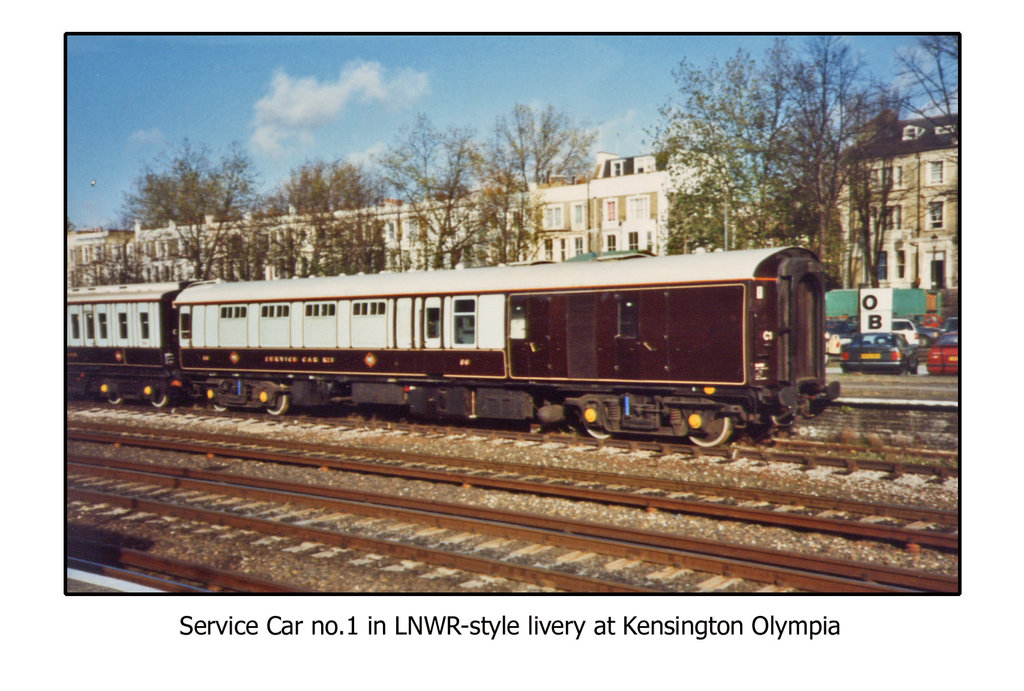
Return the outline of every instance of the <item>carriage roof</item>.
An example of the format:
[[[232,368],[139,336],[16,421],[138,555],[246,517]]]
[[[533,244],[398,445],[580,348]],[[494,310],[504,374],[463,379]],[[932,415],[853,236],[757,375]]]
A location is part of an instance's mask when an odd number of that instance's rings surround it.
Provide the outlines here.
[[[757,269],[766,259],[794,248],[772,248],[700,254],[647,257],[609,261],[568,262],[515,266],[326,277],[235,283],[203,283],[190,286],[177,297],[176,304],[187,304],[352,298],[398,295],[429,295],[499,293],[545,290],[563,290],[677,284],[753,279]]]
[[[68,290],[66,299],[68,304],[79,303],[123,302],[157,301],[164,298],[167,294],[179,291],[187,283],[171,282],[160,283],[78,287]]]

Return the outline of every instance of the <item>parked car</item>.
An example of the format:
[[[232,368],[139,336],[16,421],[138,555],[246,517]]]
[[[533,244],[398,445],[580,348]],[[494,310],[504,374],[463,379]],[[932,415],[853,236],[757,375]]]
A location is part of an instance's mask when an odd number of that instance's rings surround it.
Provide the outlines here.
[[[943,331],[941,327],[943,320],[939,315],[931,314],[926,314],[922,315],[912,315],[910,318],[914,323],[922,340],[918,345],[921,346],[929,346],[936,341]]]
[[[920,326],[939,329],[943,326],[943,318],[937,314],[919,314],[917,315],[912,315],[910,319]]]
[[[943,332],[959,332],[959,321],[958,316],[953,316],[946,319],[943,326]]]
[[[916,373],[918,365],[917,348],[909,344],[905,337],[900,333],[876,332],[878,333],[861,333],[853,337],[850,343],[843,347],[840,357],[840,364],[842,372],[871,371],[896,373],[894,374]]]
[[[930,375],[959,374],[959,332],[947,332],[939,338],[929,351],[927,362],[927,370]]]
[[[909,319],[892,319],[891,328],[892,332],[902,334],[906,339],[909,344],[913,346],[924,345],[921,341],[921,333],[917,326]]]
[[[826,323],[826,329],[825,333],[826,341],[826,352],[830,355],[840,355],[842,345],[847,345],[859,329],[856,323],[843,320],[828,320]]]

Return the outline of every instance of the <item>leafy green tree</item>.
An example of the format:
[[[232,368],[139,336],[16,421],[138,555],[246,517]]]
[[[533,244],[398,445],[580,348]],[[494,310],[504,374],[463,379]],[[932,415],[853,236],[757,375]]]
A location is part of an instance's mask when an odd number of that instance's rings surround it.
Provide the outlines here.
[[[699,247],[709,249],[757,246],[793,234],[788,202],[792,188],[788,187],[787,126],[792,115],[789,109],[787,75],[791,58],[786,43],[777,42],[760,65],[742,50],[723,64],[713,61],[703,70],[683,59],[673,74],[677,87],[676,99],[661,108],[663,123],[655,135],[673,180],[669,213],[669,251],[691,251]]]

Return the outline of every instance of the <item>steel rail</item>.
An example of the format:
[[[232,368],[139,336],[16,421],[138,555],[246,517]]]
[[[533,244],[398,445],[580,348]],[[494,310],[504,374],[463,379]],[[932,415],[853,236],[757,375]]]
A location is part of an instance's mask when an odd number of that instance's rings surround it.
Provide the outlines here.
[[[325,501],[335,502],[334,509],[360,514],[431,523],[440,527],[477,530],[514,538],[541,541],[576,549],[583,549],[680,567],[824,592],[888,592],[906,589],[941,592],[957,592],[959,583],[955,578],[798,553],[764,549],[655,532],[515,512],[328,487],[319,487],[237,476],[225,477],[222,473],[159,467],[143,463],[84,458],[74,460],[83,463],[82,471],[114,478],[212,492],[227,492],[250,499],[296,503],[322,508]],[[94,470],[83,466],[98,465]]]
[[[492,559],[403,544],[389,540],[367,538],[283,522],[243,516],[226,512],[184,506],[148,499],[111,494],[92,490],[69,488],[67,494],[69,498],[92,503],[103,503],[142,512],[159,514],[264,533],[289,537],[373,553],[384,554],[398,558],[415,560],[474,573],[503,577],[511,580],[573,592],[633,593],[658,592],[647,588],[611,582],[534,567],[517,565]]]
[[[151,571],[178,579],[184,579],[216,588],[242,592],[254,592],[271,593],[296,592],[296,588],[232,571],[207,566],[169,557],[164,557],[108,543],[70,538],[66,546],[68,559],[81,564],[92,564],[102,569],[104,573],[137,582],[147,581],[164,583],[153,587],[172,588],[173,581],[164,580],[129,570],[133,568]],[[191,592],[202,589],[179,583],[178,591]],[[132,578],[130,574],[137,576],[138,580]],[[79,567],[86,571],[90,568]]]
[[[175,440],[131,437],[113,438],[106,433],[69,432],[69,437],[81,441],[99,441],[202,454],[228,455],[269,462],[316,466],[326,466],[339,470],[438,482],[475,485],[481,487],[638,507],[650,510],[655,509],[721,519],[735,520],[898,543],[907,545],[912,544],[950,551],[959,550],[959,535],[934,531],[900,528],[869,523],[735,506],[727,506],[692,500],[644,495],[624,491],[564,486],[504,478],[471,475],[403,466],[390,466],[370,461],[344,460],[270,451],[250,446],[225,448],[179,438]],[[388,450],[376,450],[330,447],[330,452],[380,457],[407,462],[446,462],[439,457]]]
[[[331,444],[311,444],[295,441],[213,433],[187,436],[192,441],[200,440],[251,447],[266,447],[302,451],[306,453],[331,454],[366,457],[370,456],[403,462],[419,462],[441,466],[460,466],[494,472],[567,479],[613,485],[627,484],[671,492],[733,497],[739,499],[869,515],[877,515],[915,521],[925,521],[946,525],[958,525],[959,512],[908,505],[883,504],[776,490],[721,485],[653,476],[638,476],[560,466],[547,466],[507,461],[493,461],[463,457],[446,456]],[[169,435],[165,430],[150,430],[118,425],[99,425],[94,430],[69,429],[69,439],[79,439],[78,433],[109,432],[119,434],[156,436],[162,438],[184,438],[179,431]]]

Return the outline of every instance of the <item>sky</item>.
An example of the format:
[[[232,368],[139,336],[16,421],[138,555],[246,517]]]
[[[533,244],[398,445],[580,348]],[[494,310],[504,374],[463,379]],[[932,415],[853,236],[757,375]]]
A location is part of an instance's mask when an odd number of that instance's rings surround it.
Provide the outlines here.
[[[759,58],[775,38],[768,35],[653,36],[649,35],[498,36],[492,35],[421,36],[195,35],[67,35],[66,42],[66,215],[77,228],[121,228],[124,197],[139,174],[162,154],[173,153],[184,141],[207,146],[216,157],[237,142],[251,155],[265,192],[287,177],[290,171],[312,159],[363,161],[394,143],[419,114],[425,114],[436,128],[471,127],[483,138],[493,127],[496,118],[520,103],[542,108],[550,103],[580,124],[598,129],[596,149],[626,156],[651,152],[651,133],[659,123],[658,110],[674,93],[673,70],[683,58],[697,66],[731,58],[740,48]],[[879,80],[895,78],[895,50],[915,45],[916,37],[904,35],[856,35],[845,38]],[[794,34],[788,41],[799,50],[810,38]]]

